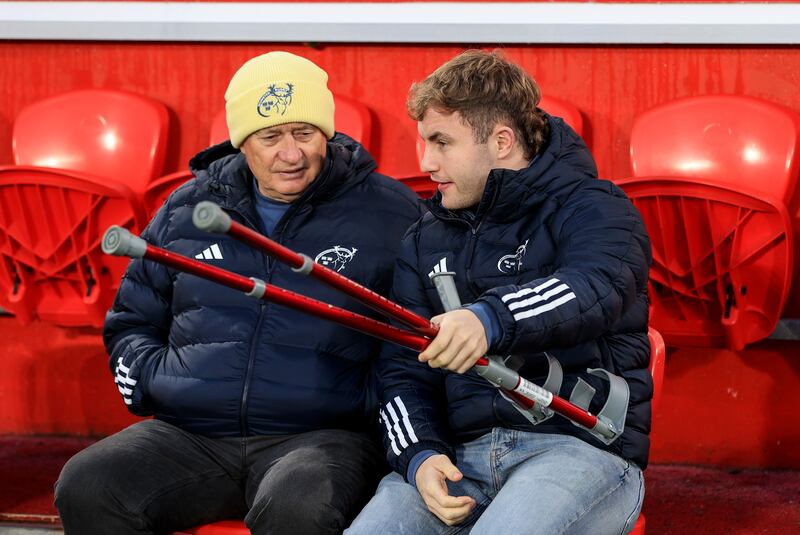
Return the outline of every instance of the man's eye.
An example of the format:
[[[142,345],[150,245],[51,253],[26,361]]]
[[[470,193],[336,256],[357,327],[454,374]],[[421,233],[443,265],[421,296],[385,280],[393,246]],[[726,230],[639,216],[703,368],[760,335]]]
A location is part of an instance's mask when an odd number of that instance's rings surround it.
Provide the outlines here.
[[[312,135],[312,131],[301,131],[296,133],[296,137],[303,139],[307,139]]]

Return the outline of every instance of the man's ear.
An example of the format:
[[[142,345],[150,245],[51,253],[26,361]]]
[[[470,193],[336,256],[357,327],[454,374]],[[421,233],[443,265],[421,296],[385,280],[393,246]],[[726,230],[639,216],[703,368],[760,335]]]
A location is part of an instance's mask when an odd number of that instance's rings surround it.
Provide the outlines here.
[[[512,128],[505,125],[500,124],[495,127],[491,137],[494,143],[498,160],[502,160],[511,156],[517,144],[516,134]]]

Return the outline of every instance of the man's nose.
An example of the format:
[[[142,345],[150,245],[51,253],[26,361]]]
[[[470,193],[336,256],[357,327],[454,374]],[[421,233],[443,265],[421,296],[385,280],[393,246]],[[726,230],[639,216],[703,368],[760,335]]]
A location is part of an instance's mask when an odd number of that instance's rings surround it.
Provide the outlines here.
[[[433,153],[434,151],[430,149],[429,145],[426,143],[423,153],[422,159],[420,162],[421,171],[425,173],[435,173],[438,169],[438,163],[437,163]]]
[[[286,136],[282,143],[282,145],[278,155],[280,159],[288,163],[296,163],[302,160],[303,154],[294,137],[290,136]]]

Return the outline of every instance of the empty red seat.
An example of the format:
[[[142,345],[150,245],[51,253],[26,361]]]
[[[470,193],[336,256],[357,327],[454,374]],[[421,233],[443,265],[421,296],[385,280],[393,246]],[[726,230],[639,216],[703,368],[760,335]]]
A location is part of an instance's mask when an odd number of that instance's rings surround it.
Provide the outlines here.
[[[17,165],[34,166],[75,171],[98,177],[105,182],[112,180],[125,185],[138,194],[144,191],[149,182],[163,173],[169,122],[169,115],[164,105],[146,97],[127,92],[113,90],[91,89],[70,92],[37,102],[23,109],[14,121],[12,139],[14,159]]]
[[[211,146],[218,144],[229,139],[229,130],[227,125],[225,108],[217,113],[212,121],[210,132],[210,138],[209,142]]]
[[[334,94],[335,110],[334,120],[336,131],[346,134],[358,142],[374,156],[377,156],[373,150],[372,137],[372,118],[368,107],[359,101],[342,95]]]
[[[545,111],[550,115],[562,118],[568,125],[572,127],[579,136],[583,136],[584,132],[584,123],[582,115],[580,111],[575,105],[568,101],[545,95],[543,95],[538,107]]]
[[[746,344],[766,338],[775,328],[788,295],[794,256],[791,222],[784,204],[763,194],[681,177],[637,177],[618,182],[640,212],[648,229],[653,247],[653,262],[650,275],[651,322],[662,334],[667,343],[678,345],[726,346],[739,350]]]
[[[800,118],[793,112],[776,104],[755,98],[735,95],[710,95],[682,99],[667,103],[650,110],[637,117],[632,128],[630,150],[633,176],[680,176],[697,178],[710,183],[745,189],[788,203],[796,188],[799,165],[797,151],[800,134]]]
[[[100,249],[101,238],[106,228],[114,223],[138,232],[144,220],[135,196],[126,186],[110,181],[106,184],[90,180],[79,174],[72,175],[65,171],[56,172],[41,168],[19,166],[0,168],[0,307],[12,311],[23,324],[36,318],[67,326],[101,326],[106,312],[110,306],[128,259],[107,256]]]
[[[724,345],[735,349],[768,336],[782,313],[792,277],[793,233],[800,228],[796,220],[794,231],[786,221],[797,187],[798,167],[797,146],[800,139],[800,117],[782,106],[754,98],[735,95],[713,95],[681,99],[663,104],[637,117],[631,135],[631,163],[634,176],[620,182],[639,206],[657,250],[653,271],[654,325],[660,329],[669,344]],[[634,188],[635,181],[645,181],[645,190]],[[686,181],[676,181],[666,177],[683,177]],[[709,235],[722,241],[712,244]],[[680,188],[689,188],[684,196]]]
[[[36,317],[62,325],[101,325],[127,262],[108,258],[100,252],[99,246],[103,232],[111,223],[125,226],[136,232],[144,221],[138,198],[150,180],[161,173],[165,156],[168,114],[164,106],[150,99],[122,91],[92,89],[67,93],[37,102],[22,110],[14,123],[12,136],[13,152],[16,165],[0,167],[0,285],[3,307],[12,311],[24,322]]]
[[[649,369],[653,380],[653,385],[654,389],[651,403],[652,413],[654,413],[658,407],[661,397],[665,367],[666,353],[666,346],[662,336],[655,328],[650,327],[648,333],[648,338],[651,348]]]

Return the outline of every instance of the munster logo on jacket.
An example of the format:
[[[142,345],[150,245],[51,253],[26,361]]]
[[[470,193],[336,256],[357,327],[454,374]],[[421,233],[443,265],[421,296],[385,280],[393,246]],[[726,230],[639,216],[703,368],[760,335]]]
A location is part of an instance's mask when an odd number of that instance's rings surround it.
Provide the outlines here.
[[[500,258],[497,264],[497,267],[499,271],[505,274],[515,274],[520,272],[522,264],[522,260],[525,255],[529,240],[527,240],[518,247],[515,253],[506,255]]]
[[[336,245],[319,253],[315,258],[314,261],[337,272],[343,271],[348,263],[353,259],[358,249],[354,247],[351,249]]]

